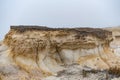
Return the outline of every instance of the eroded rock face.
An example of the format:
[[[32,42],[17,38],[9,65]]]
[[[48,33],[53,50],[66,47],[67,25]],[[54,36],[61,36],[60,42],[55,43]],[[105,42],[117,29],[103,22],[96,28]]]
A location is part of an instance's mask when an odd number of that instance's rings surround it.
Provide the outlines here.
[[[118,60],[110,47],[110,43],[113,39],[112,34],[112,32],[106,30],[90,28],[51,28],[36,26],[11,26],[11,28],[9,32],[7,33],[3,42],[1,45],[2,48],[3,46],[3,45],[7,47],[7,52],[3,52],[6,54],[7,53],[7,62],[9,61],[10,65],[16,65],[12,67],[18,67],[24,71],[26,71],[23,73],[28,75],[26,76],[29,77],[29,74],[36,75],[46,76],[53,75],[57,74],[57,73],[65,68],[64,65],[68,65],[76,63],[83,67],[86,66],[90,67],[94,69],[107,69],[110,67],[118,65]],[[16,69],[21,73],[21,72],[22,71],[17,68]]]
[[[112,48],[113,48],[115,54],[117,54],[117,56],[120,56],[120,26],[118,27],[113,27],[105,28],[105,30],[111,31],[113,35],[113,40],[110,45],[111,47]]]

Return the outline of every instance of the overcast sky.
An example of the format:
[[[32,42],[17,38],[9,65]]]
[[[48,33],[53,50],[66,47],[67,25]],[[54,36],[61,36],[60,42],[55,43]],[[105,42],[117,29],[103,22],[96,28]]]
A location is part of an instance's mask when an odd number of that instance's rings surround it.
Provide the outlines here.
[[[8,32],[10,25],[41,25],[51,27],[104,27],[119,26],[120,24],[120,0],[0,0],[0,40],[3,39],[4,35]]]

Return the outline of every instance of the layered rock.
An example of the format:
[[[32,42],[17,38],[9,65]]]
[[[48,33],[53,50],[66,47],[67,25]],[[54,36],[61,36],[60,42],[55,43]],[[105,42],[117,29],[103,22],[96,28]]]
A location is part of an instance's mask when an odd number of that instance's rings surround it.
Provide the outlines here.
[[[40,26],[11,26],[10,30],[6,35],[4,39],[0,44],[0,65],[1,63],[0,70],[0,78],[3,73],[7,75],[8,80],[12,80],[14,79],[9,77],[13,76],[15,78],[14,76],[23,75],[29,80],[33,78],[34,79],[39,80],[43,77],[56,74],[60,71],[67,67],[65,67],[65,66],[73,64],[80,64],[78,65],[82,67],[86,66],[89,67],[93,69],[101,70],[108,69],[112,67],[119,67],[119,57],[117,57],[114,50],[111,46],[111,41],[113,45],[114,39],[114,32],[112,37],[112,31],[110,31],[96,28],[51,28]]]
[[[111,31],[113,35],[113,40],[110,45],[111,47],[112,48],[113,48],[115,54],[117,54],[117,56],[120,56],[120,27],[108,27],[110,28],[105,28],[105,30]]]
[[[40,71],[40,73],[42,72],[48,75],[51,74],[55,73],[64,68],[60,65],[66,65],[74,63],[79,63],[79,64],[84,66],[84,65],[97,69],[106,69],[110,67],[110,65],[108,61],[107,61],[110,57],[110,55],[114,55],[111,50],[109,46],[109,44],[112,40],[112,33],[109,31],[104,30],[100,29],[86,28],[51,28],[36,26],[11,26],[11,28],[10,30],[5,37],[4,42],[4,44],[8,46],[9,50],[9,54],[15,63],[16,64],[28,72],[32,73],[35,71]]]

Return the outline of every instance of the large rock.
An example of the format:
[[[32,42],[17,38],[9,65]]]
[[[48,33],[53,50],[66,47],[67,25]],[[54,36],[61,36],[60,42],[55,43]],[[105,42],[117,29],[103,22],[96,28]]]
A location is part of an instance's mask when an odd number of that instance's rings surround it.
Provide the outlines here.
[[[6,57],[10,64],[12,63],[17,66],[24,71],[31,74],[36,75],[40,74],[43,76],[55,75],[57,72],[62,70],[65,68],[64,65],[68,65],[76,63],[81,65],[82,66],[86,66],[90,67],[94,69],[108,69],[112,66],[116,66],[117,65],[116,62],[118,60],[114,54],[111,48],[110,47],[110,43],[113,39],[112,34],[113,33],[109,31],[96,28],[52,28],[37,26],[11,26],[10,30],[6,35],[2,44],[1,47],[6,46],[8,52],[4,52],[4,54],[10,55]],[[113,58],[116,58],[115,60],[111,59]]]

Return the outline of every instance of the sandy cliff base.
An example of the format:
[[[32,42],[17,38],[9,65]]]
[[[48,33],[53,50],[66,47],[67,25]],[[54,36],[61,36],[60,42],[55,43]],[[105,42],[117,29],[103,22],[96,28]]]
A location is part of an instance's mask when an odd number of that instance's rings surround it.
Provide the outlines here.
[[[73,65],[69,65],[65,67],[67,68],[62,71],[58,72],[59,73],[55,76],[51,76],[44,79],[42,80],[120,80],[120,77],[115,78],[117,77],[114,75],[108,74],[108,72],[106,71],[91,71],[93,70],[89,67],[84,67],[84,68],[77,64],[71,64]]]

